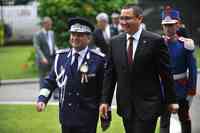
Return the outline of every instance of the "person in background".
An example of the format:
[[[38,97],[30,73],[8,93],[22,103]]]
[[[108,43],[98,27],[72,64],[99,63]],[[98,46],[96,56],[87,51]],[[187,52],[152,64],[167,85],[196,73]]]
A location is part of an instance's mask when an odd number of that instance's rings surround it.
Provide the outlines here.
[[[141,8],[137,5],[133,4],[128,4],[123,7],[121,11],[120,18],[120,23],[122,28],[125,32],[118,35],[112,38],[110,42],[111,49],[108,55],[108,64],[105,73],[103,85],[103,89],[101,103],[100,108],[99,108],[101,117],[106,117],[108,112],[109,106],[111,103],[113,95],[115,88],[115,84],[117,83],[116,95],[117,103],[117,113],[122,117],[125,130],[126,133],[154,133],[156,128],[157,118],[161,115],[163,110],[166,105],[170,112],[176,112],[178,108],[178,104],[176,104],[176,98],[174,85],[173,78],[171,73],[170,64],[170,60],[167,46],[165,44],[164,39],[160,36],[156,34],[142,29],[141,25],[143,18],[143,12]],[[163,103],[161,95],[162,93],[162,85],[166,94],[166,103]],[[163,81],[163,85],[159,84],[161,79]]]
[[[79,17],[75,17],[70,19],[68,23],[69,25],[70,39],[69,41],[71,45],[71,49],[62,49],[57,52],[53,68],[49,74],[42,82],[40,93],[36,104],[36,108],[38,112],[44,111],[49,99],[51,93],[58,87],[60,92],[59,103],[59,117],[62,129],[62,133],[96,133],[96,129],[99,116],[99,107],[102,89],[102,84],[104,76],[104,70],[106,62],[104,54],[94,49],[90,49],[88,46],[91,42],[91,35],[94,27],[89,21],[84,18]]]
[[[109,50],[109,45],[111,37],[118,34],[117,28],[111,27],[109,24],[109,18],[107,14],[103,12],[99,13],[96,17],[97,23],[97,27],[93,33],[93,40],[95,45],[100,48],[100,49],[103,53],[107,55],[107,54]]]
[[[42,27],[41,30],[34,34],[33,39],[33,45],[35,49],[36,53],[36,63],[38,67],[40,80],[40,84],[41,86],[41,82],[48,73],[50,70],[53,64],[55,56],[56,45],[55,44],[54,32],[51,30],[52,26],[52,19],[49,17],[44,17],[41,23]]]
[[[50,29],[52,29],[53,22],[51,18],[47,16],[45,17],[44,17],[41,23],[42,26],[41,30],[34,34],[33,39],[33,45],[35,49],[36,53],[36,64],[38,68],[39,76],[39,84],[41,87],[41,83],[45,76],[47,76],[48,72],[50,71],[54,61],[55,57],[55,52],[57,49],[57,45],[56,47],[54,32]],[[54,97],[54,99],[58,99],[58,90],[56,90],[53,95]]]
[[[117,28],[118,34],[121,32],[122,32],[121,25],[119,23],[119,18],[120,14],[116,12],[113,12],[111,16],[112,24],[111,22],[111,27]]]
[[[182,133],[191,133],[191,120],[189,114],[189,110],[191,102],[193,97],[196,93],[197,71],[196,62],[195,58],[193,55],[195,49],[193,40],[188,38],[180,37],[177,34],[178,25],[178,21],[180,21],[180,17],[178,12],[174,11],[173,11],[168,14],[163,15],[162,18],[162,24],[166,46],[168,46],[170,54],[172,67],[171,67],[175,84],[176,93],[177,99],[179,106],[178,114],[181,125]],[[169,133],[170,125],[170,119],[171,113],[167,109],[166,112],[162,115],[160,123],[160,133]]]

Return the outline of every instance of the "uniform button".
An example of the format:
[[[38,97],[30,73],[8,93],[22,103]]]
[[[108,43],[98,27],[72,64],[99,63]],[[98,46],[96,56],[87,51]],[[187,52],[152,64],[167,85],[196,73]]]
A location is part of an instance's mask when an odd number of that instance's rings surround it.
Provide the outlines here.
[[[73,94],[70,92],[67,94],[70,96]]]
[[[72,106],[72,103],[68,103],[68,106]]]
[[[81,93],[76,93],[76,96],[79,96],[80,94]]]

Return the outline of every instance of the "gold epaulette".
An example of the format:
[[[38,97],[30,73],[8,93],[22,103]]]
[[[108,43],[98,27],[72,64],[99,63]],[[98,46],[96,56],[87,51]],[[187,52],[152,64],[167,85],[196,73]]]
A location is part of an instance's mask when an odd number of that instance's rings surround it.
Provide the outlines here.
[[[92,52],[102,57],[105,57],[105,54],[103,53],[98,49],[91,49],[91,53]]]
[[[194,50],[195,48],[194,41],[192,39],[183,37],[179,37],[179,40],[183,42],[184,42],[184,48],[190,50]]]
[[[62,49],[56,50],[56,54],[65,53],[69,52],[70,50],[70,48],[65,48],[67,49]]]

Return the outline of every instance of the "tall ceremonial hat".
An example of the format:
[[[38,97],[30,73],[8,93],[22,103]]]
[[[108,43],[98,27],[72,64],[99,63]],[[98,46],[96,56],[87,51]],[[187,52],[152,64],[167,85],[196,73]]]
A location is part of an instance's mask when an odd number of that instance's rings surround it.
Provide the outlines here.
[[[74,32],[85,33],[92,33],[94,29],[94,25],[91,23],[86,19],[82,17],[73,17],[75,18],[70,18],[68,21],[68,27],[70,32]]]
[[[177,10],[172,10],[170,13],[166,14],[163,12],[162,11],[162,15],[161,18],[162,16],[162,20],[161,24],[173,24],[177,23],[180,19],[180,12]]]

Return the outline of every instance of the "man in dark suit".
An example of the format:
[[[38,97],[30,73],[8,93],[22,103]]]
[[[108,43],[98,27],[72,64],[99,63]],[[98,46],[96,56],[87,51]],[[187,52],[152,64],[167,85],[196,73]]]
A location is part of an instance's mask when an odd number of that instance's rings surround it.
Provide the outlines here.
[[[108,63],[107,68],[105,74],[104,84],[103,85],[102,102],[100,106],[100,113],[102,118],[107,116],[108,107],[111,103],[116,83],[117,83],[116,100],[117,98],[117,113],[123,118],[123,122],[126,133],[154,133],[156,125],[157,119],[161,114],[166,104],[168,105],[168,109],[172,112],[176,112],[178,108],[178,104],[176,104],[176,98],[174,90],[174,85],[172,75],[170,69],[170,61],[168,51],[163,39],[158,35],[148,31],[143,30],[140,25],[143,19],[142,10],[136,5],[132,4],[128,4],[122,8],[120,18],[120,23],[122,28],[125,32],[111,39],[111,50],[108,56]],[[162,89],[165,93],[166,103],[162,103]],[[162,79],[163,86],[160,83],[160,79]]]
[[[107,14],[103,12],[101,13],[99,13],[96,18],[97,22],[97,27],[93,33],[93,40],[95,45],[100,48],[101,51],[105,54],[107,54],[109,49],[109,45],[111,37],[118,34],[118,29],[115,27],[110,26],[109,23],[109,18]]]
[[[43,111],[49,99],[51,92],[53,92],[56,87],[59,87],[60,96],[59,99],[59,115],[60,121],[62,128],[62,133],[96,133],[96,128],[99,115],[99,107],[102,89],[103,80],[105,64],[105,55],[99,51],[97,51],[88,47],[90,43],[91,39],[91,34],[94,28],[90,22],[83,18],[76,17],[69,20],[70,42],[72,48],[58,51],[55,60],[54,66],[48,76],[43,80],[39,97],[37,102],[36,107],[39,112]]]
[[[54,34],[52,30],[51,31],[52,25],[52,21],[50,17],[44,17],[42,21],[42,29],[33,36],[33,45],[35,49],[36,53],[36,63],[38,67],[40,80],[40,85],[41,87],[41,83],[45,76],[47,76],[47,75],[51,68],[53,64],[55,56],[55,50],[56,46],[55,43]]]

